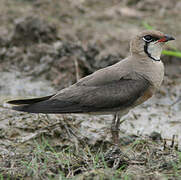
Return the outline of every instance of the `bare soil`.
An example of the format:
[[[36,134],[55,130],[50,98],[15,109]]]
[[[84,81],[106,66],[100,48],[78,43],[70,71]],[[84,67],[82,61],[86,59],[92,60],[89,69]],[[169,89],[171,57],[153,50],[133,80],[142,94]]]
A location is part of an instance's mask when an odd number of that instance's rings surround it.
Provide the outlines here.
[[[0,179],[106,179],[181,179],[181,110],[181,103],[171,105],[180,96],[181,82],[181,59],[169,56],[162,56],[165,66],[165,78],[161,89],[151,100],[136,108],[124,117],[125,121],[121,124],[120,137],[121,146],[117,149],[111,144],[110,132],[111,116],[69,115],[39,115],[23,113],[12,111],[5,102],[11,99],[18,98],[42,96],[53,93],[76,82],[77,78],[83,77],[99,69],[113,64],[129,54],[129,41],[134,34],[146,28],[145,24],[149,24],[156,29],[172,35],[177,39],[165,47],[169,50],[174,48],[181,51],[181,23],[181,0],[139,0],[135,1],[127,0],[107,0],[103,1],[93,0],[78,0],[74,1],[66,0],[56,0],[52,1],[46,0],[1,0],[0,5],[0,111]]]

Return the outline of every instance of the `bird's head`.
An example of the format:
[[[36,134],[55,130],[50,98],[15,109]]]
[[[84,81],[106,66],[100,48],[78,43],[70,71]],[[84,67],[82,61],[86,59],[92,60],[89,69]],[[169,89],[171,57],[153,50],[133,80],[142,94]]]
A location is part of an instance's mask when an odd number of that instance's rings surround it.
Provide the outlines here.
[[[146,56],[156,61],[160,61],[161,51],[162,53],[162,48],[166,41],[174,40],[174,38],[172,36],[165,34],[159,31],[153,30],[146,30],[148,31],[144,31],[135,36],[131,41],[130,46],[130,50],[132,54],[138,54],[144,56]]]

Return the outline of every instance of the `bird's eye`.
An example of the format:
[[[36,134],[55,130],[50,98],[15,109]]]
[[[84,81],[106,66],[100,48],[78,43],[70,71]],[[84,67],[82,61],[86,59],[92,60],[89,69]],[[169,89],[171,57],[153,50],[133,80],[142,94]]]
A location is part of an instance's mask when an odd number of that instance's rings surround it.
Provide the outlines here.
[[[147,35],[143,37],[143,40],[147,42],[151,42],[153,39],[154,38],[150,35]]]

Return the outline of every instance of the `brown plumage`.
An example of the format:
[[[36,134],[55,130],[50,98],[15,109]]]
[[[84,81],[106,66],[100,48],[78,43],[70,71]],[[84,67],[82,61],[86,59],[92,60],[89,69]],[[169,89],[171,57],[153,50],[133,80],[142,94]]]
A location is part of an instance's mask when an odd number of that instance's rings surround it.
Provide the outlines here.
[[[12,100],[7,103],[18,105],[12,108],[15,110],[33,113],[85,113],[108,114],[113,114],[117,117],[117,121],[115,125],[112,129],[114,141],[116,144],[118,141],[118,133],[120,117],[126,113],[132,108],[142,103],[152,96],[160,86],[162,82],[164,74],[164,66],[160,59],[161,52],[163,44],[168,41],[175,39],[160,32],[151,30],[153,31],[145,31],[140,33],[133,38],[130,44],[130,56],[111,66],[101,69],[86,77],[81,79],[75,84],[58,92],[54,95],[34,99]]]

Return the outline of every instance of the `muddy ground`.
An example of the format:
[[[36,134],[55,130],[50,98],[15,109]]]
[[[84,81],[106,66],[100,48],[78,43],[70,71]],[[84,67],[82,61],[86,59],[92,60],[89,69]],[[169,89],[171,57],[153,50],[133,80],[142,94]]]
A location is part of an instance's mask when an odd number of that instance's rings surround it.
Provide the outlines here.
[[[181,84],[181,59],[171,56],[162,56],[165,66],[165,76],[163,84],[159,92],[150,100],[131,111],[122,119],[127,119],[121,124],[120,135],[121,147],[117,149],[111,144],[110,133],[111,116],[69,115],[36,115],[12,111],[5,102],[9,99],[42,96],[51,94],[76,82],[77,78],[85,76],[99,69],[116,63],[119,59],[127,56],[129,52],[129,42],[132,36],[149,25],[156,29],[172,35],[177,39],[170,43],[164,48],[181,51],[181,15],[180,11],[181,1],[177,0],[111,0],[100,1],[96,0],[56,0],[52,1],[46,0],[0,0],[0,7],[0,113],[0,179],[116,179],[181,179],[181,103],[171,105],[180,96]],[[172,140],[175,136],[174,145]]]

